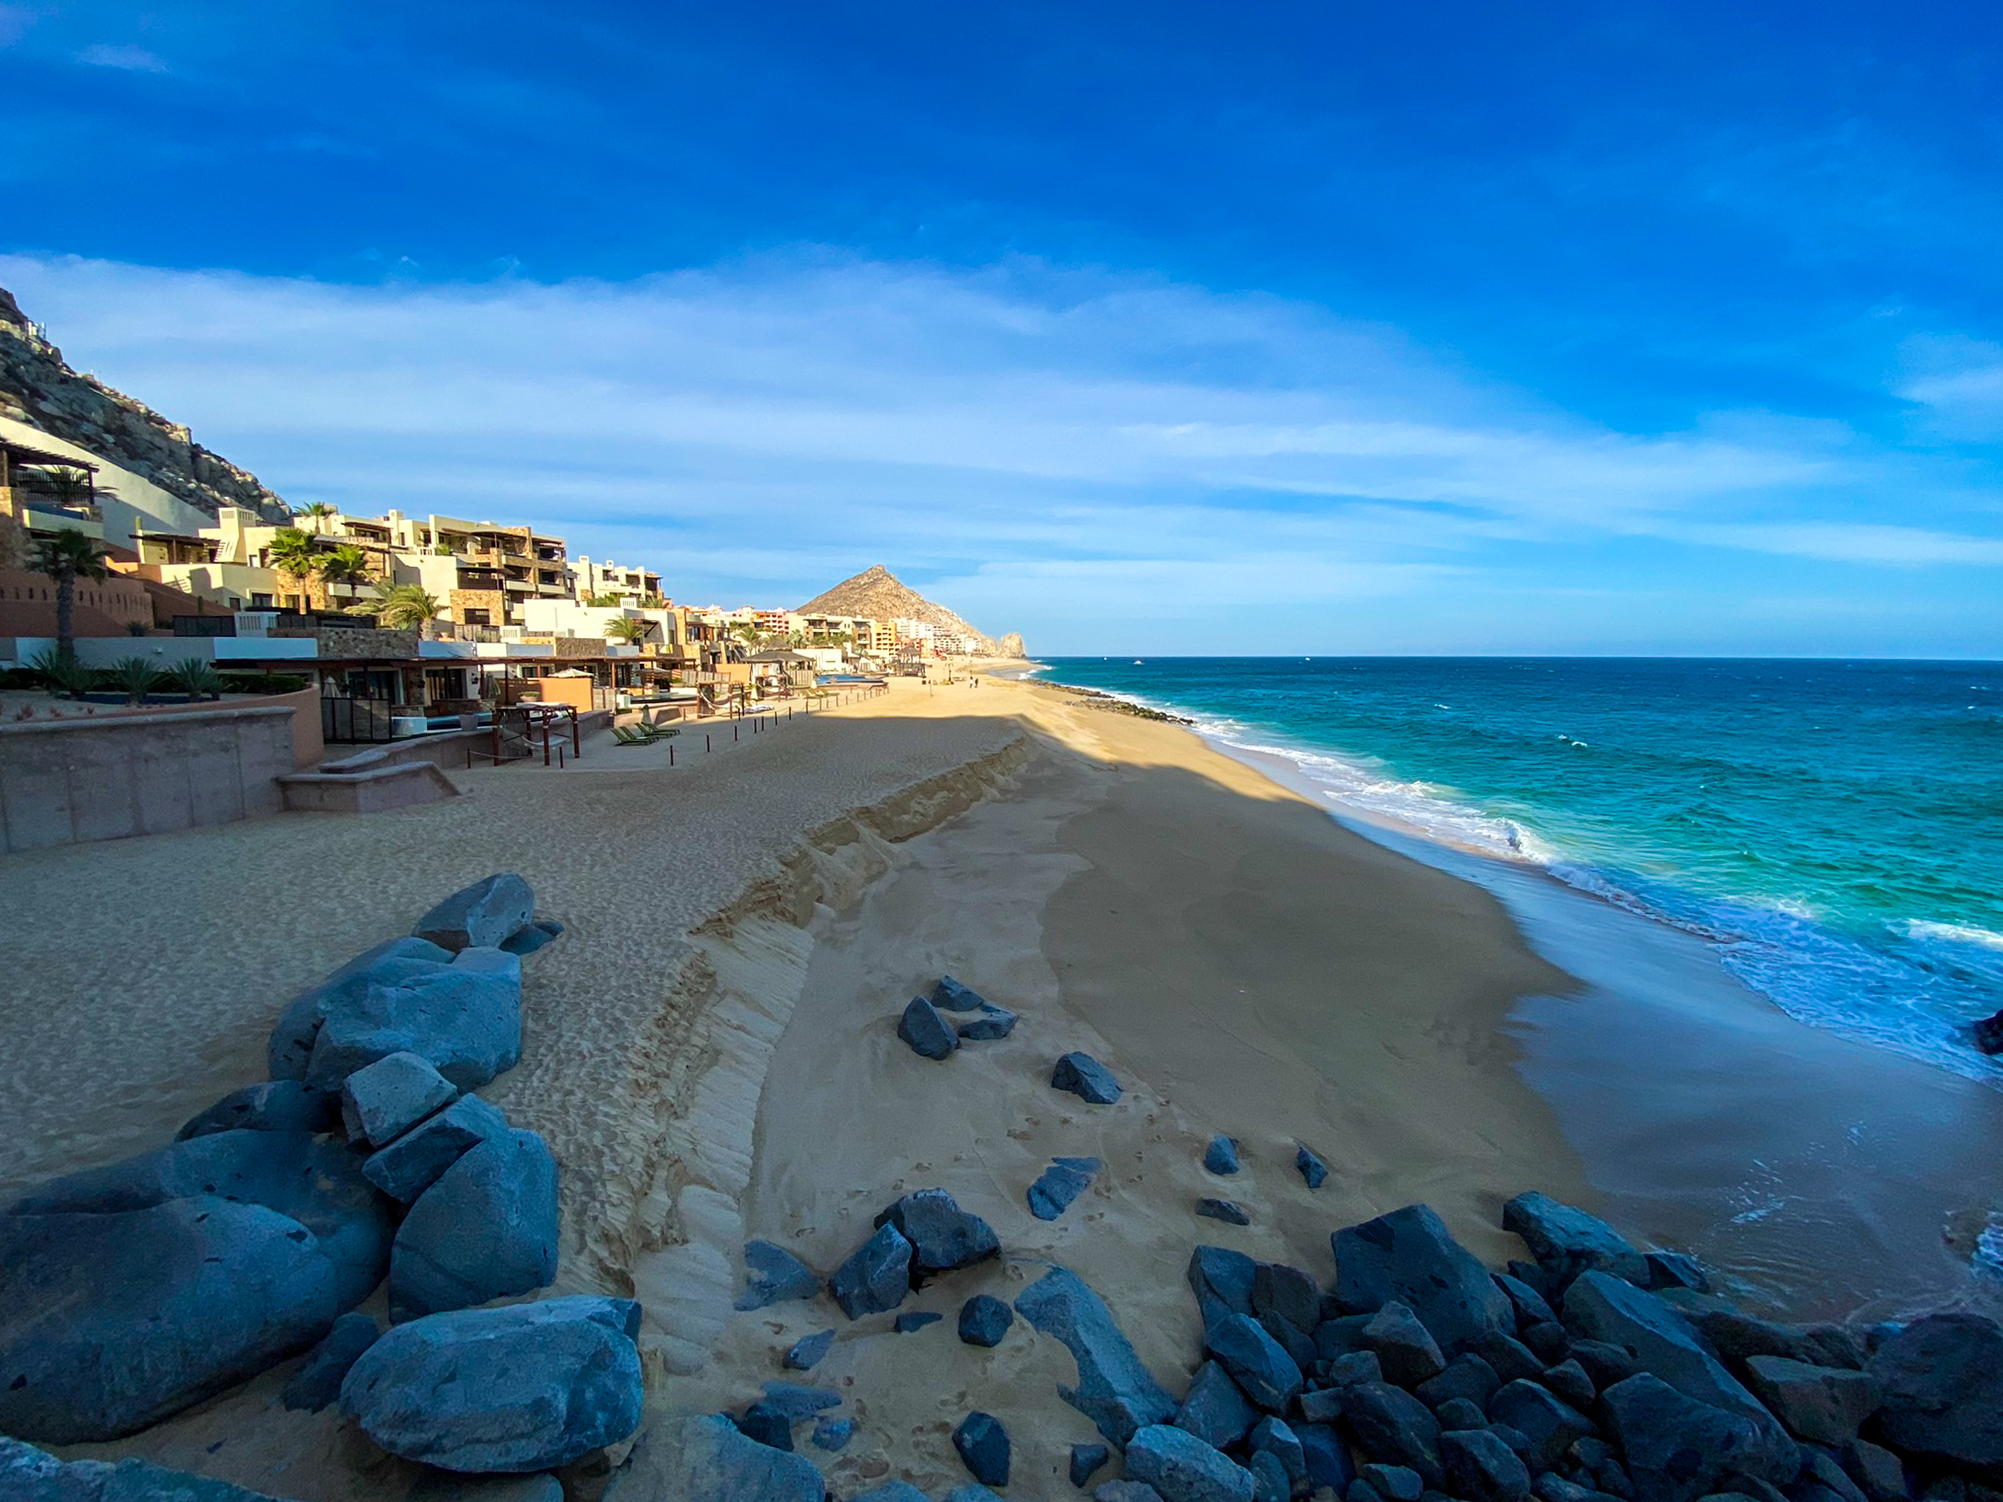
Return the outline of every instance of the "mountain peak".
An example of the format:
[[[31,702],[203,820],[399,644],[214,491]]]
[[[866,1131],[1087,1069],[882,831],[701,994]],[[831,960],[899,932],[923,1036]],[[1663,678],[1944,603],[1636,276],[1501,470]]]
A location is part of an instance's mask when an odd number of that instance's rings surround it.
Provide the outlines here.
[[[929,600],[904,584],[882,564],[876,564],[840,583],[798,608],[800,614],[846,615],[884,620],[911,619],[927,622],[943,634],[959,636],[979,655],[997,655],[996,642],[947,608]]]

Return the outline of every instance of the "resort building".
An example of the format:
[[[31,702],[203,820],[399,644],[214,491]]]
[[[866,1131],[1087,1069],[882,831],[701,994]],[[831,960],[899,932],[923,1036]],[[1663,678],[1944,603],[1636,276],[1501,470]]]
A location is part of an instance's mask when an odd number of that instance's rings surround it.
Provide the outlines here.
[[[600,563],[582,555],[574,561],[575,596],[579,601],[613,598],[623,605],[644,606],[665,603],[659,573],[643,567],[619,565],[608,559]]]

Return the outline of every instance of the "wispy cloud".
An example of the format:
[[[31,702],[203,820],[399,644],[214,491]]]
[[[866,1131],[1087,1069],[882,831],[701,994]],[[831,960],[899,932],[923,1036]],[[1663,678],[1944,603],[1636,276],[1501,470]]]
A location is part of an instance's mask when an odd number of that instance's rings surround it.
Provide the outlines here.
[[[338,285],[71,260],[0,259],[0,279],[90,367],[172,415],[294,500],[538,520],[567,530],[583,551],[645,554],[692,594],[806,596],[837,574],[878,559],[954,580],[969,600],[1015,598],[1021,623],[1054,630],[1087,617],[1168,615],[1199,594],[1211,610],[1309,607],[1449,590],[1503,568],[1497,549],[1671,544],[1901,568],[2003,563],[2003,543],[1947,519],[1968,478],[1781,414],[1727,414],[1686,433],[1611,431],[1431,359],[1396,333],[1300,304],[1026,262],[968,273],[798,254],[628,282]]]
[[[95,43],[85,47],[77,55],[77,62],[87,66],[137,72],[166,73],[170,71],[165,61],[148,49],[132,44]]]

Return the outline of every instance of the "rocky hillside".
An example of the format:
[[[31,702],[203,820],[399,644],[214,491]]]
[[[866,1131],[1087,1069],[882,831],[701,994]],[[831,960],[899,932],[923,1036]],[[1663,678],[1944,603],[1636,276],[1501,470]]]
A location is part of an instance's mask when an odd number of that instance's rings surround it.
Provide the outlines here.
[[[866,617],[882,620],[913,619],[931,624],[941,633],[961,636],[974,645],[978,656],[1022,655],[1021,635],[1011,632],[998,641],[981,632],[946,607],[931,602],[901,582],[882,565],[876,565],[834,587],[798,608],[800,614],[824,614]]]
[[[212,515],[224,505],[246,507],[277,523],[289,519],[289,507],[256,477],[192,441],[188,428],[171,422],[138,401],[70,368],[61,354],[23,314],[11,293],[0,287],[0,414],[82,447],[151,481],[163,490]]]

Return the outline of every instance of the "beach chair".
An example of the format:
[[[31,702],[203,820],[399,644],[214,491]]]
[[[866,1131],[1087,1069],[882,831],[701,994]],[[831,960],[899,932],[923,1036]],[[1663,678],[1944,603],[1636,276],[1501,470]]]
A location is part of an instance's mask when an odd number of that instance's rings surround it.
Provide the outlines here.
[[[637,728],[614,725],[610,730],[618,745],[637,746],[650,744],[653,738],[642,733]]]

